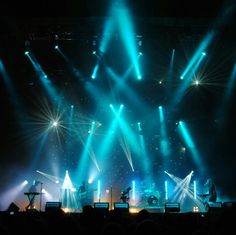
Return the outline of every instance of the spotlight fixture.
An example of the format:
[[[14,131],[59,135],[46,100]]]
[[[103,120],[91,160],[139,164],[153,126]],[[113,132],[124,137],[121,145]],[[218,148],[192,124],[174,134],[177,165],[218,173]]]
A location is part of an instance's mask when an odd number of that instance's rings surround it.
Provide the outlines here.
[[[59,35],[57,34],[54,35],[54,40],[59,40]]]
[[[55,127],[57,127],[58,126],[58,122],[57,121],[53,121],[53,124],[51,124]]]
[[[180,123],[180,121],[176,121],[175,126],[177,127]]]
[[[96,46],[97,42],[96,44],[96,40],[93,40],[92,43],[93,46]]]
[[[30,41],[29,40],[25,40],[25,44],[24,42],[25,46],[25,47],[29,47],[30,45]]]

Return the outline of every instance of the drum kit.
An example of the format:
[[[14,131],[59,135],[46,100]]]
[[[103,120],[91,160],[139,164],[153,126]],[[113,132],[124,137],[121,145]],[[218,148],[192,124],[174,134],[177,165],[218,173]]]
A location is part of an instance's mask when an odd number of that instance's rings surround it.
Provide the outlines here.
[[[141,193],[141,204],[148,204],[148,206],[155,206],[159,205],[160,198],[160,194],[158,190],[146,189],[144,189]]]
[[[120,200],[121,198],[122,202],[126,203],[129,202],[130,196],[129,198],[129,193],[132,188],[130,187],[129,187],[126,189],[121,191],[121,195]]]

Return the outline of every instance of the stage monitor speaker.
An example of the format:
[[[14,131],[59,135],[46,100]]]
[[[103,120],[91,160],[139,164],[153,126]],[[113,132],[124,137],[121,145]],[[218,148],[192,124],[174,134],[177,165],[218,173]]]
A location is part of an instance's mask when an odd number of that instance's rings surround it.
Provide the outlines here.
[[[19,212],[20,208],[14,203],[12,202],[7,209],[7,212],[10,214],[14,214],[18,212]]]
[[[126,202],[114,202],[114,210],[119,211],[125,212],[129,212],[129,203],[128,202],[124,203]]]
[[[94,210],[102,212],[106,212],[109,211],[109,202],[95,202],[94,205]]]
[[[61,207],[62,203],[60,202],[54,201],[52,202],[46,202],[45,210],[46,212],[50,212],[61,211]]]
[[[224,210],[236,210],[236,202],[223,202],[222,206]]]
[[[144,208],[150,213],[163,213],[164,211],[164,209],[160,207],[154,207],[150,208],[152,207],[146,207],[148,208]]]
[[[165,212],[180,212],[180,203],[176,202],[168,202],[170,203],[165,203]]]
[[[207,212],[214,212],[218,211],[222,209],[222,203],[220,202],[207,202],[206,205],[206,209],[205,207],[206,211]]]

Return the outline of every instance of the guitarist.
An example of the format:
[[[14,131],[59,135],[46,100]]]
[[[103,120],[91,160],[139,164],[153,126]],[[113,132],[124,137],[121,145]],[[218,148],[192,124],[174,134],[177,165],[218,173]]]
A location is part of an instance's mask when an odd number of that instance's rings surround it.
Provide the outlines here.
[[[210,178],[209,177],[204,185],[206,194],[205,202],[216,202],[217,198],[217,194],[215,185],[212,179]]]
[[[86,205],[87,205],[88,195],[88,186],[85,180],[83,180],[81,185],[78,190],[79,199],[82,207]]]

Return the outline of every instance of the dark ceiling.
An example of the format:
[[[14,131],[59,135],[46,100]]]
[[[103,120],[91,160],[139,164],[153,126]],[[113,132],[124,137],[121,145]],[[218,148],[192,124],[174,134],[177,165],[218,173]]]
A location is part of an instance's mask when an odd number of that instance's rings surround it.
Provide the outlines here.
[[[9,15],[32,16],[84,16],[106,16],[111,3],[115,1],[107,0],[76,0],[58,1],[54,0],[26,1],[21,1],[9,0],[0,4],[1,15]],[[226,3],[228,5],[236,1],[230,0],[200,0],[196,1],[184,0],[125,0],[126,4],[134,16],[154,16],[177,17],[190,16],[197,17],[216,16],[219,14],[219,10],[223,8]]]

